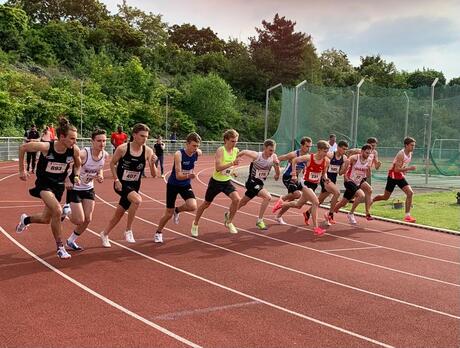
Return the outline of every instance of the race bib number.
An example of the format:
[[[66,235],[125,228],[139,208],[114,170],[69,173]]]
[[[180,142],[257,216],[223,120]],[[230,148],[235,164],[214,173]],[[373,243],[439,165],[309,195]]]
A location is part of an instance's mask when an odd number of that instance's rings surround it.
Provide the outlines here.
[[[314,182],[319,182],[321,174],[321,173],[314,172],[310,172],[308,177],[309,181]]]
[[[220,171],[220,175],[221,174],[225,176],[231,176],[233,172],[233,168],[234,170],[233,166],[231,167],[230,167],[224,170]]]
[[[340,165],[330,165],[328,171],[330,173],[338,173],[340,168]]]
[[[53,162],[48,162],[46,169],[46,172],[54,174],[61,174],[65,172],[67,167],[67,163]]]
[[[364,175],[355,172],[351,177],[351,180],[358,185],[359,185],[364,178]]]
[[[122,180],[125,181],[139,181],[141,173],[136,171],[124,170],[122,177]]]
[[[182,173],[183,175],[192,174],[193,172],[193,170],[188,170],[182,169]]]
[[[268,177],[269,173],[269,170],[256,170],[255,174],[255,178],[261,179],[264,180]]]

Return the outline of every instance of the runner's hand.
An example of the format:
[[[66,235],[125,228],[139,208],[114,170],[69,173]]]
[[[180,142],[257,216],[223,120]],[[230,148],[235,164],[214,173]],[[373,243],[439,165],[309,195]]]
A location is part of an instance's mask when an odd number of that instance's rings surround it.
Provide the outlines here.
[[[114,184],[115,190],[120,191],[122,191],[122,185],[120,181],[118,180],[116,180]]]
[[[98,183],[103,183],[104,179],[104,177],[100,175],[98,175],[97,174],[96,179]]]
[[[29,176],[30,176],[29,173],[24,170],[19,172],[19,176],[20,180],[26,181]]]
[[[65,187],[67,190],[71,190],[73,187],[73,185],[68,177],[65,180]],[[76,177],[75,179],[75,183],[77,183],[76,181]]]

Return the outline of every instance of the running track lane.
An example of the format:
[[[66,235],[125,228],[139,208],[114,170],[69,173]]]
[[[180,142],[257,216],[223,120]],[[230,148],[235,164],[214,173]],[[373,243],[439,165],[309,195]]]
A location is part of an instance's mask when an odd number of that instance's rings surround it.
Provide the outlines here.
[[[197,269],[201,272],[203,272],[202,268],[205,268],[211,265],[214,269],[213,273],[216,273],[216,267],[214,267],[214,264],[209,265],[208,262],[203,263],[209,259],[214,259],[214,261],[219,258],[219,262],[221,261],[220,259],[228,259],[228,256],[224,253],[219,252],[219,250],[214,250],[214,248],[207,248],[203,250],[203,246],[196,246],[192,247],[199,250],[192,250],[202,254],[204,250],[206,255],[201,255],[201,261],[194,264],[192,268],[196,271]],[[284,274],[278,275],[271,270],[266,271],[265,269],[261,271],[268,273],[268,277],[274,277],[273,281],[279,286],[279,289],[275,287],[272,291],[280,292],[284,292],[284,295],[288,295],[290,298],[290,291],[291,291],[290,287],[298,283],[297,278],[290,279],[291,275],[287,276]],[[156,256],[158,251],[165,247],[169,247],[171,250],[164,250],[164,255],[160,256],[169,257],[171,253],[175,256],[174,253],[181,255],[176,255],[179,260],[178,261],[189,259],[187,256],[191,253],[187,249],[183,247],[181,248],[175,245],[170,245],[175,242],[176,242],[175,238],[174,240],[170,241],[168,239],[168,243],[160,248],[155,249],[151,250],[152,249],[151,244],[146,244],[148,250],[153,252]],[[239,261],[239,257],[235,259],[231,259],[231,265],[223,265],[222,268],[218,268],[217,271],[218,274],[212,276],[220,276],[220,273],[225,273],[225,269],[232,269],[230,270],[236,269],[238,270],[243,269],[242,273],[248,266],[244,265],[246,261],[244,262]],[[228,243],[229,239],[230,239],[226,233],[222,231],[224,229],[220,226],[219,228],[213,227],[217,231],[214,232],[217,239]],[[276,248],[275,251],[280,253],[284,250],[280,250],[284,247],[283,245],[279,246],[274,246],[273,243],[268,243],[264,249],[267,251],[271,251],[271,249]],[[257,279],[257,275],[248,277],[248,282],[251,282],[251,280],[257,284],[251,284],[251,288],[256,287],[255,291],[259,291],[258,286],[260,282]],[[246,251],[251,251],[255,248],[256,249],[260,247],[260,243],[254,244],[254,241],[249,240],[249,244],[245,246]],[[163,212],[155,208],[148,211],[148,216],[150,220],[153,214],[156,218]],[[236,237],[238,243],[232,243],[239,246],[241,243],[241,239],[243,239],[241,234]],[[235,282],[238,282],[238,279],[246,279],[242,278],[244,274],[239,275],[238,271],[235,277]],[[323,288],[323,293],[328,294],[328,297],[331,297],[329,290]],[[303,287],[308,288],[309,285],[304,285],[301,283],[297,286],[301,288]],[[112,190],[108,186],[107,194],[110,195]],[[151,233],[146,232],[145,235],[149,238],[151,238]],[[107,216],[105,215],[110,214],[110,210],[107,214],[103,211],[101,211],[102,215]],[[200,225],[205,226],[210,225],[208,222],[204,223],[204,222]],[[184,229],[187,234],[189,224],[183,224],[188,227]],[[149,208],[149,204],[146,203],[144,206],[147,210]],[[340,313],[340,311],[335,307],[331,309]],[[310,299],[311,298],[316,299],[319,297],[311,295]],[[197,258],[191,255],[192,262]],[[198,185],[195,184],[196,191],[198,194]],[[104,195],[105,189],[99,191]],[[211,213],[212,210],[208,210],[205,214]],[[141,230],[146,229],[150,227],[141,227]],[[46,249],[50,250],[49,249],[49,243],[48,241]],[[264,285],[271,284],[272,279],[268,280],[271,281]],[[283,281],[283,276],[289,278]],[[206,231],[202,229],[201,233],[203,234]],[[180,236],[177,241],[181,241],[182,239]],[[281,283],[282,283],[287,283],[280,287]],[[297,304],[293,302],[293,306],[297,306]],[[33,246],[35,247],[36,242],[35,240]],[[183,227],[178,229],[183,231]],[[96,239],[96,244],[100,243]],[[58,265],[60,264],[58,260],[56,260]],[[315,288],[320,285],[315,284]],[[170,234],[165,233],[167,237]],[[252,305],[248,305],[249,310],[251,306]],[[144,232],[140,231],[141,234],[144,234]],[[308,256],[309,260],[312,256]],[[277,282],[276,278],[280,278]],[[286,284],[290,285],[286,288]],[[321,340],[315,342],[322,342]],[[75,260],[71,260],[72,263]],[[222,260],[223,263],[226,260]],[[249,267],[253,267],[250,264]],[[265,292],[263,292],[263,293],[265,297]],[[154,190],[157,191],[162,191],[160,190]],[[197,257],[200,258],[199,254]],[[138,234],[136,232],[136,237]],[[250,246],[252,242],[252,247]],[[335,291],[334,289],[330,291]],[[301,342],[306,342],[305,340]],[[164,193],[163,195],[162,197],[164,197]],[[140,214],[142,215],[146,213]],[[98,252],[100,253],[100,249]],[[223,280],[227,280],[226,278]],[[255,281],[251,279],[257,280]],[[297,301],[299,300],[297,297]],[[321,310],[325,310],[324,308]],[[86,246],[86,239],[85,244]],[[286,251],[290,252],[289,250]],[[116,231],[113,232],[116,233]],[[333,246],[330,247],[333,248]],[[277,284],[280,283],[280,285]],[[146,185],[149,186],[151,185]],[[164,192],[164,187],[163,190]],[[161,198],[161,193],[160,196]],[[219,219],[220,221],[220,216]],[[271,287],[273,286],[268,286]],[[303,293],[298,293],[301,294]]]

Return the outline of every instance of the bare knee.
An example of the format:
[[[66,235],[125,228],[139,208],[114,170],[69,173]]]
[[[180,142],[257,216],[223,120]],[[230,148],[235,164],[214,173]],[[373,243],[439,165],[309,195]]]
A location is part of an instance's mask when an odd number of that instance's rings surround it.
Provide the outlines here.
[[[192,201],[194,202],[188,202],[186,205],[187,211],[193,211],[197,210],[197,205],[196,201]]]

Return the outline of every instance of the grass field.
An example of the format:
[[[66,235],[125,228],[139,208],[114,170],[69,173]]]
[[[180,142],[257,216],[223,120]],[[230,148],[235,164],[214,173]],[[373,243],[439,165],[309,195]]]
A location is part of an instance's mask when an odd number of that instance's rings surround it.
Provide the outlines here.
[[[417,220],[417,223],[431,226],[444,228],[460,232],[460,206],[457,202],[456,197],[456,192],[452,191],[444,191],[442,192],[434,192],[414,195],[413,206],[411,213]],[[372,215],[399,220],[403,219],[404,215],[404,207],[401,209],[393,209],[393,202],[397,201],[391,197],[388,201],[383,201],[375,203],[372,207],[371,211]],[[360,205],[356,211],[364,212],[364,206]],[[346,208],[351,208],[350,203]]]

